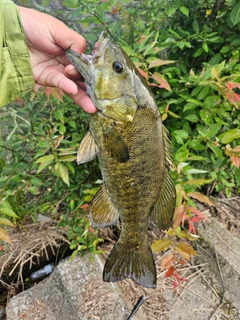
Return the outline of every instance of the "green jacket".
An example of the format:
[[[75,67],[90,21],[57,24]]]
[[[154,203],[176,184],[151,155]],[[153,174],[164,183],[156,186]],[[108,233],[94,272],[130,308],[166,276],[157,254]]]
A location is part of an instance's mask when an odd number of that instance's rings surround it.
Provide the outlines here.
[[[34,88],[34,80],[30,60],[28,48],[24,32],[21,24],[19,12],[17,7],[11,0],[0,0],[0,107],[5,105],[14,100],[21,94]]]

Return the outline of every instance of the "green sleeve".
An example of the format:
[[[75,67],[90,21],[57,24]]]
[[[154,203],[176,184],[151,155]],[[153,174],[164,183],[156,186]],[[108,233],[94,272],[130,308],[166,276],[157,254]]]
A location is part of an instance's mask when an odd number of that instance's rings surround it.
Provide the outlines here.
[[[21,24],[19,12],[17,7],[11,0],[0,0],[0,107],[5,105],[14,100],[21,94],[34,88],[34,80],[30,60],[29,53],[24,32]]]

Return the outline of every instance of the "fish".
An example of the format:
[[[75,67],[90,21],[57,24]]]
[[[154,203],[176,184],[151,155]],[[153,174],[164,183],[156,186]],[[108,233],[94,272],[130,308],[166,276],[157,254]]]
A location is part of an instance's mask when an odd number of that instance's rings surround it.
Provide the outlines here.
[[[67,59],[80,72],[84,79],[87,93],[97,108],[97,112],[89,115],[89,131],[80,143],[77,158],[79,164],[90,161],[98,155],[101,171],[103,184],[92,201],[90,212],[91,226],[96,227],[104,227],[114,225],[120,220],[121,224],[121,232],[118,240],[106,260],[103,271],[103,280],[107,282],[117,282],[129,277],[142,287],[155,288],[157,283],[156,268],[148,237],[148,231],[149,221],[161,229],[167,229],[171,224],[175,208],[176,196],[175,186],[170,175],[171,159],[171,145],[167,129],[163,126],[158,106],[148,85],[124,50],[109,38],[102,33],[91,55],[77,53],[70,49],[66,50]]]

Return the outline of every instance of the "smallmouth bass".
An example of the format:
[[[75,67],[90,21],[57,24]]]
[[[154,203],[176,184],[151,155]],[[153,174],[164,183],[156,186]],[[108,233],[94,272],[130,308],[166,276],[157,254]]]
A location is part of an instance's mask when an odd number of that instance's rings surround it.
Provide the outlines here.
[[[171,162],[171,148],[167,131],[162,124],[161,117],[155,100],[147,84],[125,52],[116,44],[101,34],[92,55],[78,54],[70,49],[66,51],[67,58],[84,77],[88,95],[90,96],[98,110],[95,114],[90,114],[90,130],[83,139],[80,145],[77,158],[78,164],[90,161],[97,155],[99,159],[102,174],[103,184],[93,200],[90,212],[90,218],[93,226],[103,227],[115,224],[120,217],[122,229],[120,236],[106,261],[103,272],[103,281],[113,282],[130,278],[143,287],[156,288],[156,269],[148,238],[148,231],[149,217],[154,225],[162,229],[166,229],[170,226],[175,207],[175,187],[169,173],[169,169]]]

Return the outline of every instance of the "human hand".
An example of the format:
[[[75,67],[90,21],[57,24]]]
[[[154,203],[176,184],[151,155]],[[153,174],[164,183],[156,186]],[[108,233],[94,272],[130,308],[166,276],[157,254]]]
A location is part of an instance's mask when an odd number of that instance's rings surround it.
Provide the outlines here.
[[[49,15],[30,9],[18,6],[20,13],[22,25],[26,36],[27,42],[29,48],[30,58],[35,83],[44,86],[56,87],[64,91],[72,100],[83,108],[87,113],[93,113],[97,110],[92,101],[85,91],[84,86],[81,82],[83,79],[74,67],[70,65],[65,55],[65,50],[69,48],[79,53],[85,52],[86,42],[84,38],[74,31],[68,28],[65,24]]]

